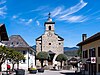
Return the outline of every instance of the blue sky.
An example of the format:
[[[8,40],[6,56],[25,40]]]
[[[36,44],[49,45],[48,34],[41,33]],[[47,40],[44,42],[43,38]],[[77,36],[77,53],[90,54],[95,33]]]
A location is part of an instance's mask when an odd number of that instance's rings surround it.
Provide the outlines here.
[[[53,20],[54,21],[56,22],[55,27],[55,32],[65,39],[64,42],[64,46],[71,47],[76,46],[76,44],[80,42],[82,38],[81,37],[83,33],[87,34],[88,38],[89,37],[96,33],[100,31],[100,0],[41,0],[43,1],[39,0],[0,0],[0,23],[5,23],[8,35],[8,36],[15,35],[21,35],[30,46],[36,45],[35,44],[35,39],[40,36],[40,35],[44,33],[44,23],[47,19],[49,11],[50,13],[51,11],[51,16]]]

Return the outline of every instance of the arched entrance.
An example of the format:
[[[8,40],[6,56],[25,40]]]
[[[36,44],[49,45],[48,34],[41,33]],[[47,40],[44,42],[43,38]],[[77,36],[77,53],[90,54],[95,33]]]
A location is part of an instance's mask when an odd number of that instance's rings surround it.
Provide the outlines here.
[[[48,60],[48,65],[53,65],[53,59],[55,55],[55,53],[50,50],[49,52],[48,50],[48,52],[50,56],[50,58]]]

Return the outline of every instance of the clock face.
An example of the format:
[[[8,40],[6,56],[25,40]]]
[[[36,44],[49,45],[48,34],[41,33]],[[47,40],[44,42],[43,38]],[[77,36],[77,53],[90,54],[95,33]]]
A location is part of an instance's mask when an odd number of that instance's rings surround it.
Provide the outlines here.
[[[50,32],[48,32],[47,36],[51,37],[52,35],[52,33]]]

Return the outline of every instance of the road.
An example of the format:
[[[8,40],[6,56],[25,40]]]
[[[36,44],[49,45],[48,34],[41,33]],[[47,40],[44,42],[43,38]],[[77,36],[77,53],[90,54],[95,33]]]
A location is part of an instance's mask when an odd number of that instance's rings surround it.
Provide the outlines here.
[[[75,71],[67,70],[55,71],[49,70],[45,70],[44,73],[38,73],[38,72],[35,74],[30,74],[26,69],[25,74],[26,75],[82,75],[78,73],[75,73]],[[16,75],[15,72],[11,74],[9,75]],[[8,74],[4,74],[2,75],[7,75]],[[3,74],[0,73],[0,74],[1,75]],[[6,73],[6,72],[5,71],[5,73]]]
[[[33,75],[81,75],[77,73],[76,73],[73,71],[68,70],[56,71],[45,70],[44,73],[37,73]],[[26,75],[32,75],[34,74],[29,74],[28,71]]]

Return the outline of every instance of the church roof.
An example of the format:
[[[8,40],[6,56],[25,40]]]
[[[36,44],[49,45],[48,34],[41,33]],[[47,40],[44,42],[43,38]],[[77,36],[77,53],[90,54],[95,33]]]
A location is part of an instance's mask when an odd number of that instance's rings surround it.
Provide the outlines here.
[[[42,38],[42,35],[35,40],[37,41],[41,41],[40,38]]]
[[[55,22],[53,22],[51,16],[50,18],[51,13],[49,13],[48,16],[47,23],[46,21],[44,25],[47,24],[55,24]]]
[[[54,34],[58,36],[58,38],[59,38],[61,39],[57,41],[63,41],[64,39],[57,34]]]
[[[57,34],[54,34],[58,36],[58,41],[63,41],[64,39]],[[42,39],[42,35],[35,40],[37,41],[41,41]]]
[[[44,26],[46,24],[55,24],[55,22],[45,22]]]

